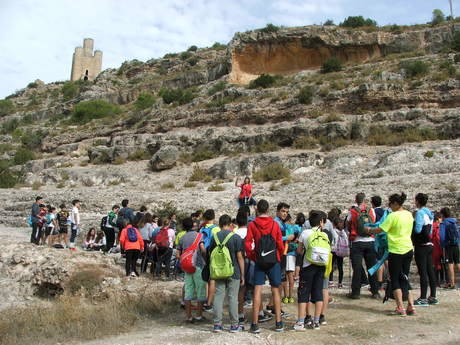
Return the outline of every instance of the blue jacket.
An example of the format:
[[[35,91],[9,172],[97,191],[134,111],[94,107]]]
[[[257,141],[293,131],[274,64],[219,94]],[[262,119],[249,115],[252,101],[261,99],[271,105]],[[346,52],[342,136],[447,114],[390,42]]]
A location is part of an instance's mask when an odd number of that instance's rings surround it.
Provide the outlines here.
[[[299,225],[295,224],[286,224],[286,238],[291,235],[297,235],[301,232],[301,228]],[[296,255],[297,245],[297,243],[293,242],[289,242],[288,251],[287,250],[287,255],[294,256]],[[284,241],[284,236],[283,239]]]
[[[440,238],[441,246],[444,248],[450,245],[452,245],[447,242],[446,235],[446,226],[453,226],[457,227],[457,219],[455,218],[447,218],[443,220],[443,221],[440,225]],[[459,244],[458,240],[457,242],[457,246]],[[457,230],[458,232],[458,227]]]
[[[422,229],[425,224],[425,214],[430,220],[432,224],[432,222],[434,218],[432,211],[425,207],[421,208],[422,209],[417,210],[415,218],[415,233],[419,234],[422,230]]]

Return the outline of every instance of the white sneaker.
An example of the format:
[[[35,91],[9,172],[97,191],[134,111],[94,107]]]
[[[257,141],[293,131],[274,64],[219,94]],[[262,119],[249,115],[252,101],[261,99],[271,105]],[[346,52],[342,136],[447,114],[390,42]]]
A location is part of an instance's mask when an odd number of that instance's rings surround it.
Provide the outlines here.
[[[136,272],[131,272],[130,277],[132,277],[136,278],[137,277],[135,273]]]
[[[305,325],[304,323],[296,322],[293,327],[294,330],[299,331],[306,331]]]

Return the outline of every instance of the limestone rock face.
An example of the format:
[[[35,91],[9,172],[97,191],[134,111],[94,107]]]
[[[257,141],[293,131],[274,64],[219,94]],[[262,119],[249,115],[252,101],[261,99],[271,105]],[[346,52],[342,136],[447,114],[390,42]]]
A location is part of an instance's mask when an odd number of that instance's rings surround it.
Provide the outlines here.
[[[177,147],[171,145],[167,145],[160,148],[153,156],[150,161],[150,166],[153,171],[159,171],[172,168],[176,165],[179,158],[180,153]]]

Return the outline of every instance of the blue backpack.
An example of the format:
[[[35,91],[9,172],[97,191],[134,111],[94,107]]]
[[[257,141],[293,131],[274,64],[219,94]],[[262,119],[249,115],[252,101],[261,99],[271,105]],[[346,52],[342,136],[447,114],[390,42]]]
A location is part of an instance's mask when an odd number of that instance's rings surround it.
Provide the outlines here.
[[[216,228],[217,226],[213,224],[214,225],[212,225],[208,227],[202,227],[199,232],[203,234],[203,242],[205,249],[209,248],[211,241],[213,237],[212,233],[212,229]]]
[[[460,236],[459,231],[456,224],[452,222],[447,222],[447,223],[445,227],[445,235],[446,243],[451,246],[457,245],[460,241]]]
[[[129,242],[137,242],[138,240],[137,233],[134,227],[128,227],[127,230],[127,235]]]

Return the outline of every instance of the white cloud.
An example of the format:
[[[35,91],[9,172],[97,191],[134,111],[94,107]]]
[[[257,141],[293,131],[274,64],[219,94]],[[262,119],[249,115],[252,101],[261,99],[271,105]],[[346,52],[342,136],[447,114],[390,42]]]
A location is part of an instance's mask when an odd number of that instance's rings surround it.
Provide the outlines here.
[[[209,0],[134,0],[130,1],[116,0],[0,0],[0,99],[38,78],[47,82],[69,79],[72,55],[75,47],[82,44],[83,37],[95,38],[95,48],[104,51],[103,68],[118,67],[123,61],[136,58],[142,61],[161,56],[168,52],[181,51],[192,45],[207,46],[216,41],[228,43],[235,32],[261,27],[270,22],[286,26],[318,24],[331,17],[337,23],[347,16],[360,14],[377,19],[379,23],[409,23],[429,20],[433,5],[426,1],[418,2],[418,11],[414,14],[412,1],[395,0],[389,9],[388,1],[340,0],[319,1],[281,0],[235,0],[231,1]],[[440,7],[446,12],[447,7]]]

